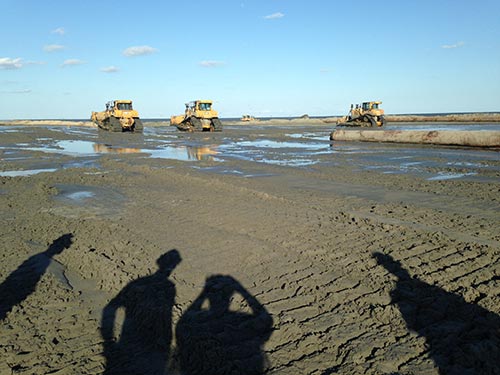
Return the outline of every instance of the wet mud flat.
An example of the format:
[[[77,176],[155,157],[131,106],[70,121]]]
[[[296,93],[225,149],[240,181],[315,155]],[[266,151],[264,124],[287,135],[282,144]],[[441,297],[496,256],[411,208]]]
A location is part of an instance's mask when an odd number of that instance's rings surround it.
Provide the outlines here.
[[[82,127],[0,127],[0,215],[2,240],[0,244],[0,374],[139,374],[447,374],[500,373],[500,157],[498,151],[449,147],[329,142],[330,126],[256,126],[247,127],[227,125],[221,133],[186,134],[169,127],[145,128],[144,134],[115,134]]]

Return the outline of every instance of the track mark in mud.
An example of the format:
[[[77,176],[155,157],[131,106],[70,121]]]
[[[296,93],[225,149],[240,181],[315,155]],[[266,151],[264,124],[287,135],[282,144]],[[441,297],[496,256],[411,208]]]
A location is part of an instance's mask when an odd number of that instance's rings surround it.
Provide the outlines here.
[[[379,252],[397,259],[412,278],[433,287],[436,293],[445,292],[499,316],[500,284],[497,271],[500,259],[496,221],[490,220],[496,211],[494,202],[485,213],[475,216],[498,192],[495,187],[456,181],[436,182],[412,180],[404,176],[377,177],[376,173],[357,172],[337,166],[327,170],[317,166],[301,170],[258,165],[256,172],[267,172],[266,177],[249,179],[198,171],[175,162],[155,159],[153,167],[146,160],[122,157],[118,160],[102,158],[102,173],[95,175],[72,171],[56,172],[50,176],[31,176],[29,184],[18,178],[2,177],[3,229],[4,242],[0,269],[7,274],[20,258],[29,257],[35,249],[29,240],[43,245],[51,234],[63,228],[75,234],[75,246],[56,259],[67,268],[63,271],[73,289],[67,288],[60,275],[47,273],[27,304],[17,307],[11,319],[23,330],[16,336],[7,330],[7,345],[2,347],[10,367],[0,369],[7,374],[10,370],[94,374],[103,373],[102,339],[99,332],[99,310],[129,282],[156,273],[155,259],[167,249],[178,248],[184,261],[177,267],[171,279],[177,288],[176,302],[172,307],[173,324],[179,321],[200,292],[207,276],[222,272],[237,277],[275,320],[272,335],[262,348],[270,361],[264,373],[287,374],[342,374],[419,373],[438,374],[439,370],[424,337],[408,327],[404,313],[390,295],[398,289],[398,277],[377,263],[371,254]],[[82,188],[74,192],[117,190],[125,197],[115,217],[79,212],[74,217],[56,212],[59,204],[75,210],[75,198],[62,203],[54,201],[55,183]],[[248,309],[243,300],[235,298],[230,302],[235,309]],[[78,279],[95,283],[86,297],[84,285],[78,286]],[[97,196],[75,196],[92,206]],[[437,207],[431,207],[442,195],[446,200]],[[463,211],[478,203],[473,215]],[[443,207],[451,201],[456,205],[452,211]],[[421,205],[418,197],[434,198]],[[346,197],[353,185],[355,197]],[[247,168],[247,164],[234,162],[236,167]],[[105,296],[102,304],[93,293]]]

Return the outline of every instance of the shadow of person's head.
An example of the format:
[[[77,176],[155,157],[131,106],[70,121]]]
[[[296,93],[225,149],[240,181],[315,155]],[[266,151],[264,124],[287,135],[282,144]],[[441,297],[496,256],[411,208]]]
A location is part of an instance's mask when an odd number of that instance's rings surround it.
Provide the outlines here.
[[[61,236],[52,242],[52,243],[47,249],[45,253],[45,255],[51,257],[58,254],[62,253],[63,251],[64,250],[69,248],[73,242],[72,237],[73,239],[73,234],[69,233],[68,233]]]
[[[158,272],[170,274],[182,260],[180,254],[177,249],[172,249],[159,257],[156,262],[159,268]]]
[[[214,275],[207,278],[205,285],[205,290],[210,306],[210,310],[224,311],[228,311],[231,301],[231,296],[235,293],[238,288],[238,283],[233,277],[225,275]]]
[[[410,280],[411,278],[407,270],[402,267],[401,263],[389,255],[378,252],[374,252],[372,255],[379,265],[383,266],[386,270],[396,276],[401,280]]]

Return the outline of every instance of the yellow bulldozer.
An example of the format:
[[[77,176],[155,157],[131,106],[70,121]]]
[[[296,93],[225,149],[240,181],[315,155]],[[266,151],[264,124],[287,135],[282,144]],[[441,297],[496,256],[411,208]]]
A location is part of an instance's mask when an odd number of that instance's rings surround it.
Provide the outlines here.
[[[222,131],[222,124],[218,116],[218,112],[212,109],[213,102],[209,100],[195,100],[185,104],[186,107],[184,115],[171,116],[170,123],[171,126],[176,126],[179,130],[191,132],[200,131]]]
[[[384,115],[384,110],[380,108],[381,101],[373,101],[369,102],[364,102],[360,105],[356,104],[355,108],[352,103],[348,115],[339,120],[336,125],[340,126],[367,127],[383,126],[386,122]]]
[[[92,112],[91,117],[91,121],[95,123],[99,128],[114,132],[121,132],[128,131],[142,133],[143,131],[143,125],[140,119],[137,111],[133,109],[131,100],[114,100],[106,103],[106,110],[99,112]]]

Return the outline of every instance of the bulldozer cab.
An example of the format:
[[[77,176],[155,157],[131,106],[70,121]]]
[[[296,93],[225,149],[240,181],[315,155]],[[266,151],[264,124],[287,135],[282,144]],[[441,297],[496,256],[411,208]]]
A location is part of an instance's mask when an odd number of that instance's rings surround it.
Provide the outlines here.
[[[139,117],[138,112],[133,109],[132,102],[131,100],[116,100],[110,101],[106,104],[106,111],[112,115],[116,117],[130,118]]]
[[[108,101],[106,104],[106,111],[113,111],[117,110],[122,111],[129,111],[133,110],[132,103],[132,101],[126,100],[116,100],[112,101]]]
[[[195,100],[197,101],[192,101],[185,104],[186,108],[185,112],[186,116],[194,116],[200,118],[213,118],[218,117],[218,113],[212,109],[212,101],[206,100]]]
[[[211,111],[212,103],[210,102],[199,102],[198,105],[198,109],[202,111]]]
[[[362,103],[362,109],[365,111],[369,111],[373,109],[376,110],[378,110],[381,103],[381,102],[376,101],[378,102],[366,102]]]
[[[132,110],[132,103],[130,102],[119,102],[116,104],[116,108],[119,110]]]
[[[186,110],[195,111],[211,111],[212,103],[211,101],[192,101],[187,103],[186,104]]]

